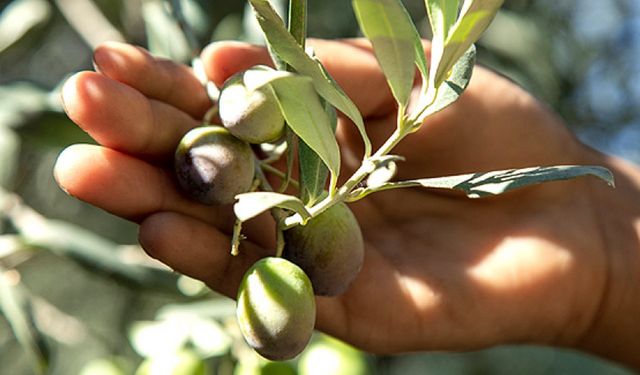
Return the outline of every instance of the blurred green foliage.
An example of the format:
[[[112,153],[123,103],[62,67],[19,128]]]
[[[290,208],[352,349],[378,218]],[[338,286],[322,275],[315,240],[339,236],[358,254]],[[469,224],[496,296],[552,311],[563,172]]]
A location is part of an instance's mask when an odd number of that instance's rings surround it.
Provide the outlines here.
[[[235,39],[260,42],[261,38],[242,1],[214,0],[180,0],[181,11],[194,34],[184,35],[171,13],[169,3],[158,0],[5,0],[0,2],[0,374],[62,374],[156,374],[154,366],[175,368],[174,374],[295,374],[297,363],[286,363],[279,369],[259,358],[244,345],[233,320],[233,302],[212,293],[199,282],[178,275],[146,257],[136,242],[136,226],[65,195],[53,181],[52,166],[59,152],[70,143],[93,142],[64,115],[58,93],[59,84],[72,72],[92,68],[92,49],[105,39],[127,41],[150,48],[154,53],[187,63],[194,48],[216,40]],[[598,1],[510,0],[479,44],[480,62],[504,73],[558,110],[584,138],[607,150],[637,158],[639,110],[632,98],[640,98],[639,86],[625,81],[638,69],[637,60],[640,52],[640,8],[634,0]],[[319,336],[302,357],[300,372],[348,357],[352,367],[379,374],[545,374],[550,373],[627,374],[623,369],[577,353],[534,347],[506,347],[465,354],[430,353],[374,358]],[[310,1],[309,35],[332,38],[358,36],[357,26],[348,2],[339,0]],[[405,1],[420,31],[427,38],[429,29],[420,0]],[[604,87],[622,91],[603,102],[596,93]],[[596,28],[590,7],[600,14]],[[629,148],[629,133],[636,141]],[[283,9],[284,1],[274,1]]]

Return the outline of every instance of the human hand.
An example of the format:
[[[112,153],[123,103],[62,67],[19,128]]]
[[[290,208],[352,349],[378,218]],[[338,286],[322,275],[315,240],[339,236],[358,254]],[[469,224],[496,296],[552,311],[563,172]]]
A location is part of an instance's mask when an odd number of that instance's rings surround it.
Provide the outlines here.
[[[590,335],[605,294],[609,293],[610,262],[589,179],[540,185],[496,198],[472,200],[454,194],[423,190],[381,191],[351,206],[360,223],[366,244],[365,265],[348,292],[338,297],[317,299],[317,327],[366,350],[383,353],[417,350],[455,350],[474,349],[502,343],[525,342],[578,346]],[[82,72],[67,81],[62,94],[68,115],[97,141],[99,146],[75,145],[64,151],[56,166],[56,179],[68,193],[115,214],[140,223],[140,242],[149,254],[182,273],[203,280],[214,289],[233,297],[243,274],[256,259],[272,253],[274,240],[268,216],[246,224],[247,239],[238,257],[229,256],[229,236],[233,218],[230,206],[208,207],[187,200],[178,191],[171,172],[172,154],[181,136],[199,123],[209,104],[202,87],[187,68],[153,58],[139,48],[110,43],[96,50],[95,60],[99,73]],[[591,162],[595,155],[574,139],[556,116],[511,82],[478,67],[468,89],[455,105],[430,118],[420,131],[406,138],[394,151],[408,159],[399,166],[400,178],[415,178],[520,167]],[[372,52],[363,40],[341,42],[311,41],[319,58],[363,113],[370,137],[377,146],[392,132],[396,115],[393,101]],[[270,63],[265,49],[233,42],[210,46],[203,55],[208,75],[219,85],[232,74],[256,64]],[[354,127],[342,120],[337,132],[345,162],[344,177],[360,162],[361,143]]]

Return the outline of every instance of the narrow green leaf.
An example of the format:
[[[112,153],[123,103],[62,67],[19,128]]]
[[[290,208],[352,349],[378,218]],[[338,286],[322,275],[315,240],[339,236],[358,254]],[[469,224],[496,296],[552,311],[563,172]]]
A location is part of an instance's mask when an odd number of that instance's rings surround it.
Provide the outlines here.
[[[251,192],[242,194],[235,196],[238,200],[234,205],[234,211],[237,218],[242,221],[246,221],[266,211],[276,207],[287,209],[299,214],[304,220],[308,220],[311,216],[304,204],[301,200],[294,196],[271,192]]]
[[[289,127],[297,134],[299,138],[317,154],[329,169],[333,175],[338,176],[340,168],[340,151],[332,128],[330,119],[324,109],[310,79],[302,76],[293,76],[287,79],[281,79],[272,83],[280,107]]]
[[[331,105],[323,105],[315,90],[310,78],[285,71],[279,71],[266,67],[255,67],[250,71],[245,72],[242,78],[245,86],[250,90],[256,90],[269,84],[274,90],[283,114],[290,129],[303,140],[299,144],[300,165],[306,166],[301,172],[302,195],[304,202],[309,202],[306,198],[311,199],[322,192],[326,176],[322,178],[322,166],[323,162],[336,176],[339,172],[340,164],[339,150],[334,134],[337,122],[335,111]],[[289,161],[294,160],[289,157]]]
[[[361,29],[366,37],[371,41],[378,61],[386,77],[392,92],[398,103],[403,107],[407,104],[415,76],[414,64],[419,63],[418,56],[424,56],[424,52],[417,53],[415,46],[420,40],[414,25],[407,11],[399,0],[353,0],[353,7]]]
[[[35,325],[32,311],[31,300],[19,282],[20,275],[14,270],[7,271],[0,267],[0,311],[7,319],[16,338],[28,356],[36,373],[41,374],[46,373],[49,363],[49,351],[45,343],[44,338]]]
[[[422,124],[425,118],[437,112],[442,110],[455,102],[467,87],[471,79],[475,62],[476,50],[473,44],[453,67],[451,73],[445,82],[437,89],[436,98],[426,109],[421,115],[416,123]]]
[[[8,128],[0,127],[0,160],[3,160],[0,164],[0,187],[10,187],[18,167],[20,140],[16,133],[12,130]]]
[[[304,142],[299,142],[298,154],[299,156],[299,169],[300,197],[307,206],[311,206],[319,200],[324,192],[329,171],[315,152]],[[337,115],[335,109],[328,103],[324,101],[323,106],[329,118],[332,131],[335,132],[337,125]]]
[[[438,45],[434,46],[436,49],[432,50],[432,55],[430,83],[436,88],[445,80],[447,75],[453,66],[457,61],[480,36],[489,25],[501,6],[504,0],[464,0],[459,18],[451,28],[442,46]]]
[[[28,36],[37,33],[38,35],[46,30],[43,26],[50,22],[54,13],[53,6],[46,1],[38,0],[16,0],[14,1],[4,2],[5,6],[0,13],[0,54],[6,51],[24,41],[26,45],[20,47],[29,48],[30,44]]]
[[[11,211],[6,213],[12,224],[27,246],[43,248],[74,260],[83,265],[124,281],[148,288],[158,289],[172,292],[176,291],[176,276],[167,269],[140,263],[136,263],[126,258],[130,252],[114,243],[90,231],[63,221],[47,219],[23,203],[17,196],[0,189],[0,206],[8,199],[16,202]],[[137,248],[141,255],[144,250]]]
[[[371,188],[364,188],[354,191],[349,200],[352,201],[361,199],[374,192],[400,188],[413,187],[460,190],[471,198],[478,198],[502,194],[517,189],[546,182],[566,180],[584,176],[594,176],[604,181],[610,186],[614,186],[614,179],[612,174],[608,169],[597,166],[569,166],[534,167],[519,169],[502,170],[498,171],[451,176],[392,182]]]
[[[286,168],[284,177],[282,182],[277,192],[285,192],[290,183],[292,179],[295,159],[296,150],[298,149],[298,144],[301,143],[297,135],[287,126],[285,129],[286,151]],[[320,160],[320,164],[325,165],[321,162]]]
[[[432,61],[431,72],[433,75],[444,50],[445,42],[451,28],[455,23],[458,15],[459,4],[459,0],[425,0],[425,3],[432,31],[432,36],[431,55]],[[436,78],[432,76],[426,79],[430,79],[431,91],[438,88],[431,79]]]
[[[285,27],[282,20],[271,6],[268,0],[249,0],[255,12],[256,18],[260,25],[271,50],[300,74],[311,77],[314,87],[321,96],[353,121],[357,127],[363,139],[366,157],[371,154],[371,144],[365,129],[363,119],[357,108],[319,62],[307,55],[303,48],[298,44]]]
[[[188,62],[192,56],[188,41],[176,22],[166,10],[161,2],[144,2],[142,5],[142,15],[146,31],[148,47],[150,51],[156,55],[183,62]]]
[[[451,28],[455,23],[458,15],[459,4],[459,0],[425,0],[425,3],[431,26],[433,35],[433,39],[440,39],[443,43],[447,37]]]

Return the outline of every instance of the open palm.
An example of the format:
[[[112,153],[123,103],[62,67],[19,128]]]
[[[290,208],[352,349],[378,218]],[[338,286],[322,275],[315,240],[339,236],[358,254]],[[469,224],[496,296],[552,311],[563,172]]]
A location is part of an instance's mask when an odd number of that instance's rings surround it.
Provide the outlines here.
[[[599,301],[595,298],[606,285],[605,254],[601,248],[589,193],[589,179],[543,185],[490,199],[472,200],[453,193],[410,189],[377,193],[350,206],[360,221],[366,244],[365,265],[347,293],[335,298],[318,297],[318,327],[363,348],[384,353],[432,349],[473,349],[506,342],[537,342],[569,345],[579,340],[591,324]],[[241,255],[232,258],[229,253],[229,232],[234,219],[229,206],[209,208],[187,200],[177,190],[170,171],[173,152],[181,136],[199,123],[209,104],[204,91],[187,67],[154,58],[137,47],[110,43],[96,50],[95,61],[98,72],[81,72],[68,81],[62,93],[68,115],[97,141],[100,145],[73,145],[62,153],[56,166],[56,179],[67,192],[117,215],[140,222],[140,242],[148,253],[182,273],[201,279],[214,289],[233,297],[244,271],[257,259],[273,252],[273,229],[266,216],[247,224]],[[584,151],[555,116],[514,84],[478,67],[467,91],[455,105],[427,120],[422,129],[402,142],[394,151],[406,157],[399,169],[399,178],[415,178],[541,165],[581,163]],[[313,41],[317,55],[361,110],[374,145],[380,145],[391,132],[395,123],[395,105],[369,46],[361,40],[339,42]],[[270,61],[264,49],[237,43],[211,45],[202,55],[210,78],[219,84],[235,72]],[[345,166],[344,175],[355,168],[363,149],[356,129],[342,119],[338,131]]]

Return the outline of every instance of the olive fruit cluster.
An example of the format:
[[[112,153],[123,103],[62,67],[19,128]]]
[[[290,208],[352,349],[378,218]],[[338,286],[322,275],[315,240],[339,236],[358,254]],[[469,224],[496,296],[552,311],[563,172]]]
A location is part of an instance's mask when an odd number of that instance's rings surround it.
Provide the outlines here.
[[[282,135],[284,128],[284,120],[272,87],[268,84],[251,90],[244,82],[245,76],[253,70],[263,70],[271,68],[257,66],[246,71],[238,73],[227,80],[219,97],[219,116],[224,126],[206,126],[193,129],[184,136],[175,152],[175,169],[179,185],[189,197],[203,204],[228,204],[234,201],[236,195],[249,191],[254,178],[254,158],[249,143],[259,144],[276,140]]]
[[[283,232],[285,244],[282,257],[270,257],[259,260],[244,275],[237,294],[237,318],[240,329],[248,344],[261,355],[272,360],[283,360],[293,358],[305,348],[311,337],[315,323],[315,295],[334,296],[344,292],[360,271],[364,256],[362,235],[356,218],[344,203],[337,203],[311,219],[304,225],[291,228]],[[251,145],[274,141],[283,135],[285,124],[274,89],[269,84],[254,87],[246,82],[253,70],[271,69],[259,66],[230,77],[222,88],[219,99],[219,116],[223,126],[213,125],[196,128],[184,135],[175,153],[175,170],[180,187],[192,199],[205,204],[232,204],[237,195],[248,191],[253,187],[255,158]]]
[[[343,293],[358,274],[362,265],[364,252],[362,236],[356,218],[344,203],[339,203],[312,219],[304,226],[297,226],[284,232],[286,243],[282,258],[269,257],[258,261],[246,272],[239,289],[238,298],[237,317],[241,331],[248,344],[261,355],[272,360],[281,360],[293,358],[301,352],[310,340],[315,321],[314,295],[334,296]]]

